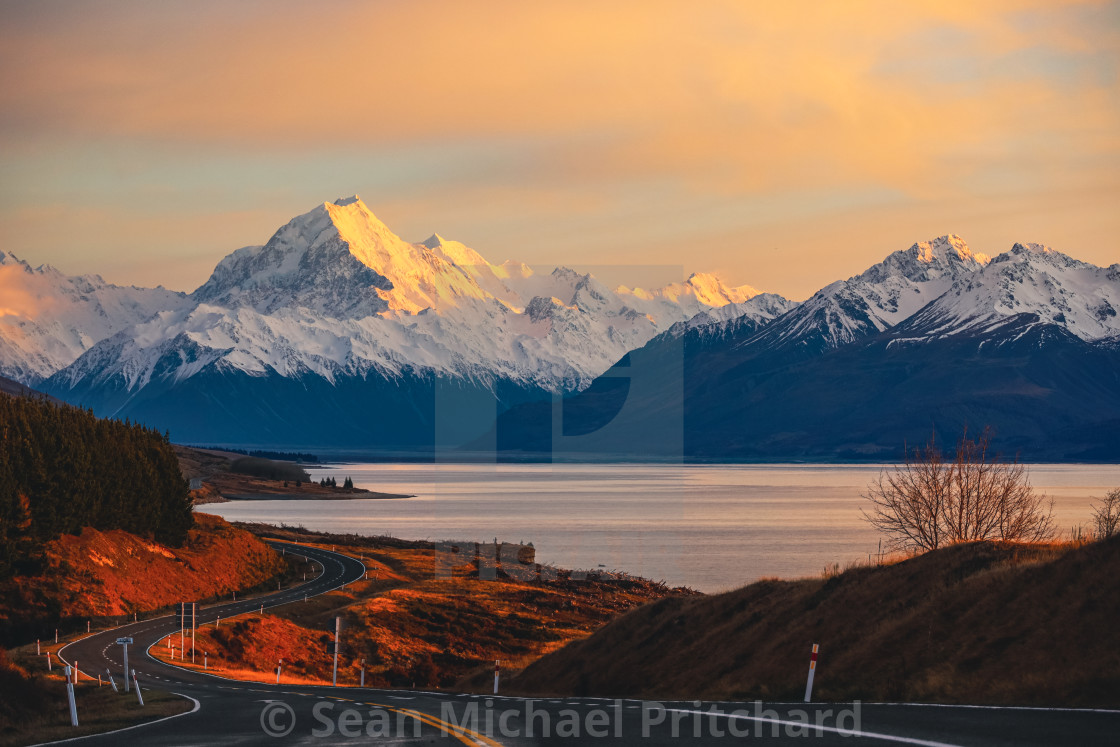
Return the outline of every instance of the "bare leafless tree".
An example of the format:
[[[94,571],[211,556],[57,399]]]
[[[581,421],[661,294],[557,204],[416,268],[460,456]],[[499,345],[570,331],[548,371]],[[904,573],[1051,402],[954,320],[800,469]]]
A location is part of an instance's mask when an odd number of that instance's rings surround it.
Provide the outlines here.
[[[1053,536],[1052,502],[1032,489],[1024,466],[1017,461],[1005,462],[990,452],[990,438],[987,430],[977,439],[970,438],[966,429],[958,442],[952,461],[946,460],[933,438],[922,448],[907,453],[905,463],[891,470],[884,470],[863,496],[872,503],[870,510],[863,510],[865,519],[885,534],[891,549],[909,551],[935,549],[953,543],[982,540],[1041,541]]]
[[[1095,534],[1098,539],[1106,539],[1116,534],[1120,529],[1120,488],[1110,491],[1100,504],[1093,507],[1093,513]]]

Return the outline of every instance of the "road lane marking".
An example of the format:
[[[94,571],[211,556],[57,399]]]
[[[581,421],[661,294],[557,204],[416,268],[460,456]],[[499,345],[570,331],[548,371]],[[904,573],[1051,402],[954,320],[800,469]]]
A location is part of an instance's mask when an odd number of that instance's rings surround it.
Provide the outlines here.
[[[194,707],[189,711],[126,727],[110,731],[97,733],[34,745],[31,747],[42,747],[45,745],[51,745],[77,741],[84,739],[106,736],[152,725],[169,720],[192,714],[200,710],[200,704],[199,700],[187,695],[175,692],[174,695],[188,699],[194,703]]]
[[[462,726],[416,710],[404,708],[396,708],[388,705],[371,702],[367,702],[363,704],[378,707],[410,716],[424,723],[440,728],[441,733],[448,734],[469,747],[477,747],[481,744],[487,747],[503,747],[502,744],[484,735]]]

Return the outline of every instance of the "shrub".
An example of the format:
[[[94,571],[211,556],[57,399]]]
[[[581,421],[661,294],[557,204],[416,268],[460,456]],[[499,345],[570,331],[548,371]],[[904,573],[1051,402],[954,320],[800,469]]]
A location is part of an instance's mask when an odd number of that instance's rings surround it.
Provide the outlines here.
[[[1093,511],[1094,527],[1097,538],[1104,539],[1111,537],[1120,531],[1120,487],[1109,492],[1100,505],[1094,506]]]
[[[862,511],[866,520],[885,534],[892,549],[908,551],[925,551],[955,543],[981,540],[1042,541],[1053,536],[1052,502],[1035,492],[1030,484],[1025,467],[1016,461],[1008,463],[989,452],[989,434],[986,429],[978,440],[970,439],[966,429],[958,442],[956,452],[951,460],[946,459],[932,438],[925,447],[907,455],[905,463],[891,471],[884,471],[863,496],[872,503],[870,511]]]

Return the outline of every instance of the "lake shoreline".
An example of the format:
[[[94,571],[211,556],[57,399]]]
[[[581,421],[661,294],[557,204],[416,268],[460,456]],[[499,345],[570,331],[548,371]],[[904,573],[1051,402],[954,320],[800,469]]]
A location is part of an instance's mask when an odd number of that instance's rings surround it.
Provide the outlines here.
[[[534,542],[541,560],[562,567],[624,569],[633,574],[707,592],[736,588],[761,577],[797,578],[819,576],[827,565],[863,561],[880,552],[878,532],[862,518],[863,492],[887,465],[804,466],[784,465],[687,466],[675,465],[420,465],[351,463],[341,466],[308,467],[312,479],[349,476],[356,485],[387,493],[416,495],[415,500],[255,500],[224,503],[209,509],[232,521],[263,521],[323,531],[444,540]],[[1063,534],[1090,521],[1090,502],[1120,485],[1120,467],[1031,466],[1031,481],[1040,492],[1055,498],[1055,519]]]
[[[363,500],[402,500],[416,497],[416,494],[407,494],[387,493],[371,491],[359,491],[335,494],[299,492],[294,488],[292,492],[276,493],[222,494],[227,502],[244,501],[281,500],[342,501]]]

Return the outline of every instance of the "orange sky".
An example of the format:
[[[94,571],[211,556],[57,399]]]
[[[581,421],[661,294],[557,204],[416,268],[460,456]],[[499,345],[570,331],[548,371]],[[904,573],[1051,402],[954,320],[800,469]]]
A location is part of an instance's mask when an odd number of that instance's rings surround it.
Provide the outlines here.
[[[1034,1],[952,2],[619,2],[459,3],[414,1],[367,3],[41,3],[0,5],[0,249],[71,272],[100,272],[111,281],[194,289],[223,255],[242,245],[263,242],[283,221],[325,200],[356,193],[401,236],[418,241],[434,231],[466,242],[494,262],[512,257],[533,263],[679,265],[799,298],[917,241],[953,231],[992,256],[1020,241],[1040,241],[1099,265],[1120,261],[1120,108],[1118,80],[1120,13],[1117,3]]]

